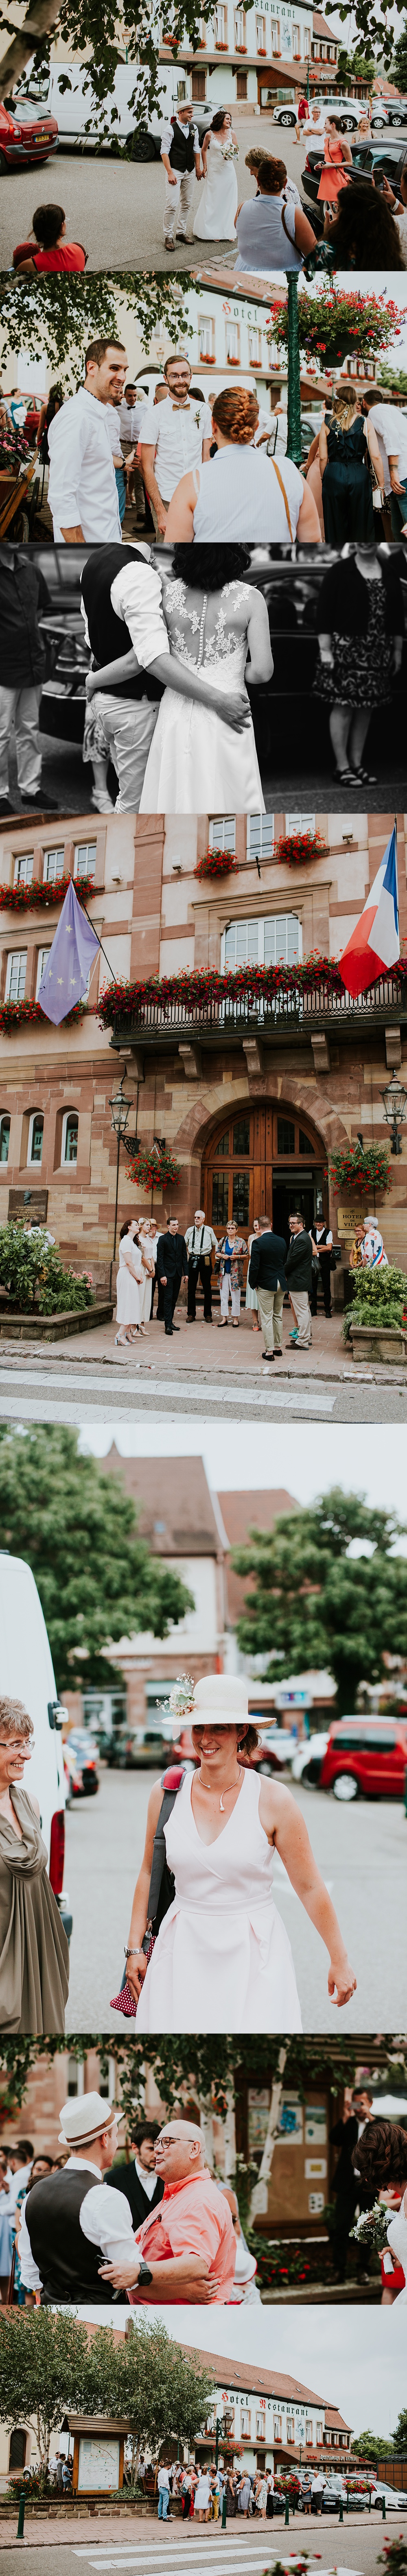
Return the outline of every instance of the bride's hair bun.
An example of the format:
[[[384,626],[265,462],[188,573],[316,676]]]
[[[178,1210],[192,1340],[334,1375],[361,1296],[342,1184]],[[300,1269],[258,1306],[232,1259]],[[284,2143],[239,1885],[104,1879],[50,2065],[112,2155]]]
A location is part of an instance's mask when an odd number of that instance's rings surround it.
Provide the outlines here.
[[[225,388],[214,400],[212,416],[222,435],[231,443],[250,443],[255,433],[258,422],[259,407],[257,398],[252,390],[241,387]]]

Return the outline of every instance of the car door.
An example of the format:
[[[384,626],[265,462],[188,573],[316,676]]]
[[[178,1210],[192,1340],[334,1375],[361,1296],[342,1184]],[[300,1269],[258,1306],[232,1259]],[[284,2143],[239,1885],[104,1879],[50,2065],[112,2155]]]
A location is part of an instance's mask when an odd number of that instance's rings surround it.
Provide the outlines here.
[[[395,1794],[398,1765],[398,1743],[396,1727],[377,1721],[376,1725],[365,1728],[365,1750],[361,1759],[361,1774],[368,1793],[381,1796]]]

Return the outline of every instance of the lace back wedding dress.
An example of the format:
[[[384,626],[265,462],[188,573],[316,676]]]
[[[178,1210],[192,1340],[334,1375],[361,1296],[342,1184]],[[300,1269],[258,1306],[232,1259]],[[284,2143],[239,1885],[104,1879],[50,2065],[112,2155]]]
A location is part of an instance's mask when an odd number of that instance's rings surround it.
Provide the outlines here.
[[[175,1878],[175,1898],[162,1923],[144,1981],[136,2016],[136,2031],[174,2031],[302,2031],[301,2015],[290,1943],[273,1901],[273,1853],[259,1818],[261,1783],[252,1771],[245,1770],[234,1810],[214,1842],[203,1844],[193,1814],[191,1788],[193,1775],[186,1774],[164,1831],[168,1864]]]
[[[222,811],[265,812],[251,716],[241,733],[234,731],[213,709],[166,688],[161,704],[146,768],[139,812],[206,812],[210,778],[212,805]],[[245,670],[248,646],[248,618],[252,595],[249,584],[236,580],[224,585],[220,592],[202,595],[189,589],[181,578],[173,580],[163,572],[162,581],[163,608],[172,652],[190,668],[209,678],[220,693],[240,695],[249,704],[245,687]]]

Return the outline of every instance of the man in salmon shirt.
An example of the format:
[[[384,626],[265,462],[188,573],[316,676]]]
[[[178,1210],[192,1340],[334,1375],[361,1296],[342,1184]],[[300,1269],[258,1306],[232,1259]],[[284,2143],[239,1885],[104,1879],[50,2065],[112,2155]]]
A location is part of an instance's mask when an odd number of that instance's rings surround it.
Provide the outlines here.
[[[101,2266],[101,2277],[115,2289],[127,2291],[130,2305],[143,2301],[176,2304],[184,2301],[229,2303],[233,2287],[236,2253],[232,2217],[227,2201],[212,2180],[205,2162],[201,2129],[186,2120],[176,2119],[164,2125],[155,2143],[156,2172],[164,2178],[164,2196],[159,2206],[143,2220],[134,2237],[134,2256],[125,2255],[116,2262]]]

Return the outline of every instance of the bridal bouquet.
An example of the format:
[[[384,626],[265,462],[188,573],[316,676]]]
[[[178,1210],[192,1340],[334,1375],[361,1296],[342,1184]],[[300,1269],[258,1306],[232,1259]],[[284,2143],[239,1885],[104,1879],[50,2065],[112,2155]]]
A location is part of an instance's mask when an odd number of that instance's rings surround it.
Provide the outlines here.
[[[230,140],[221,147],[223,159],[227,162],[238,160],[239,155],[239,146]]]
[[[380,2253],[388,2247],[387,2230],[390,2211],[386,2205],[376,2202],[371,2211],[362,2213],[350,2233],[352,2238],[358,2243],[365,2244],[372,2251]]]

